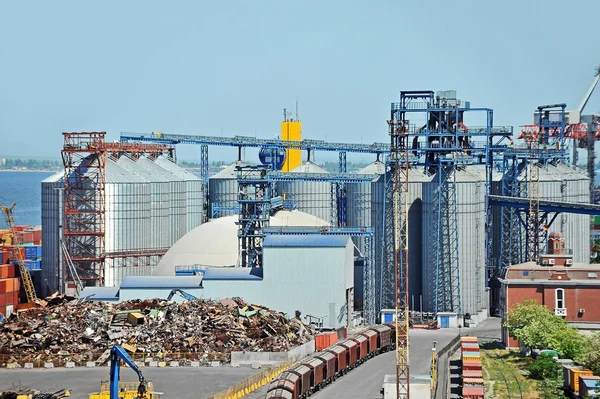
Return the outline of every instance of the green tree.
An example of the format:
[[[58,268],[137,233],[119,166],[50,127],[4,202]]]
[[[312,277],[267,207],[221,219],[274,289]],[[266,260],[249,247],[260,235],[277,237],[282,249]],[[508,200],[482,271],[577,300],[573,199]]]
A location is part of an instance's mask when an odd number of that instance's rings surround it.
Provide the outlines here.
[[[557,330],[547,338],[549,338],[547,343],[548,347],[557,351],[561,358],[575,359],[580,356],[584,342],[584,336],[575,329],[567,325],[563,328]]]
[[[595,375],[600,375],[600,332],[588,337],[584,337],[580,355],[575,359],[587,368],[593,371]]]
[[[538,356],[535,362],[531,363],[529,367],[530,376],[535,379],[539,380],[549,378],[554,378],[558,376],[559,367],[557,363],[551,354],[544,353]]]

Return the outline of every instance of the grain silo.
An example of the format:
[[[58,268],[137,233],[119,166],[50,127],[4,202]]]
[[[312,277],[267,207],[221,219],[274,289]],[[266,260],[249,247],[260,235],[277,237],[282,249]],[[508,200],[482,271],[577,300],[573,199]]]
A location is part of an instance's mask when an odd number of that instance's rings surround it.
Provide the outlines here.
[[[459,276],[445,277],[455,285],[457,277],[460,282],[460,308],[462,315],[467,313],[474,315],[483,310],[488,308],[488,299],[485,291],[485,176],[476,170],[472,171],[468,168],[456,170],[456,230],[458,234],[458,252]],[[436,244],[434,240],[437,235],[435,231],[436,221],[438,216],[437,199],[439,183],[435,174],[430,182],[423,187],[423,228],[422,232],[423,242],[422,254],[423,258],[423,278],[424,308],[428,311],[435,311],[436,275],[439,279],[440,291],[445,276],[437,274],[436,265]],[[438,311],[458,311],[458,304],[451,305],[445,302],[438,305]],[[455,177],[451,175],[446,178],[451,180]],[[457,290],[456,286],[447,289]]]
[[[63,205],[62,198],[62,191],[64,187],[64,173],[60,172],[48,177],[41,182],[41,213],[42,235],[42,257],[41,268],[47,283],[50,293],[57,291],[62,277],[59,274],[59,264],[62,257],[60,245],[62,218],[62,209]]]
[[[173,244],[169,242],[169,227],[170,223],[169,218],[169,181],[162,175],[152,173],[125,156],[121,156],[117,162],[118,165],[126,169],[130,172],[142,178],[149,183],[150,191],[150,229],[147,234],[150,238],[148,248],[156,249],[157,248],[166,248]]]
[[[293,181],[277,182],[277,188],[278,194],[288,200],[293,201],[297,209],[317,217],[321,219],[329,221],[331,217],[331,183],[327,182],[297,180]],[[288,173],[312,173],[325,174],[329,172],[309,160]]]
[[[225,216],[237,214],[238,200],[238,193],[239,189],[237,179],[237,174],[236,167],[248,166],[245,162],[239,160],[228,166],[209,178],[209,203],[208,212],[209,218]]]
[[[199,177],[182,167],[161,156],[154,162],[161,167],[177,176],[185,181],[186,185],[186,233],[201,225],[204,219],[205,194],[202,190],[202,182]]]
[[[127,169],[120,166],[111,160],[106,163],[105,178],[105,252],[108,253],[150,248],[152,239],[151,228],[151,207],[150,182]],[[126,276],[135,275],[151,275],[154,265],[134,266],[124,263],[121,258],[113,258],[109,256],[105,260],[105,287],[118,287]]]
[[[372,226],[371,219],[371,182],[361,182],[359,183],[350,183],[346,184],[347,214],[347,225],[350,227]],[[359,175],[382,175],[385,171],[385,165],[377,159],[376,161],[359,170],[355,173]],[[353,237],[354,242],[362,254],[366,256],[364,239],[359,237]]]
[[[381,292],[381,300],[377,297],[377,305],[379,309],[394,308],[393,288],[385,289],[384,284],[393,284],[393,276],[382,275],[385,263],[393,261],[393,252],[386,253],[386,248],[393,248],[393,242],[386,246],[386,239],[394,239],[391,235],[385,233],[394,227],[386,221],[385,209],[389,207],[389,199],[385,198],[385,186],[390,180],[391,176],[388,172],[371,183],[371,191],[372,204],[371,217],[375,238],[375,256],[376,292]],[[411,309],[420,310],[422,271],[422,236],[421,232],[423,228],[422,207],[422,186],[432,180],[421,169],[409,169],[409,192],[408,196],[409,216],[409,290]],[[392,296],[384,296],[385,292],[389,292]]]
[[[184,180],[168,171],[147,158],[142,157],[137,160],[137,164],[143,167],[152,173],[163,177],[168,181],[169,201],[169,247],[186,233],[186,213],[187,209],[186,200],[186,184]]]

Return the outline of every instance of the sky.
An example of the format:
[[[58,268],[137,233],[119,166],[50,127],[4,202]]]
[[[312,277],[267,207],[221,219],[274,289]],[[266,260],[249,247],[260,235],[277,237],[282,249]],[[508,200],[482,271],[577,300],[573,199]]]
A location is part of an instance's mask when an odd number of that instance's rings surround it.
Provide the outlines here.
[[[242,135],[270,138],[278,136],[284,108],[294,111],[297,100],[305,138],[366,143],[387,141],[387,121],[390,103],[398,100],[400,90],[457,90],[459,98],[474,106],[493,108],[495,125],[521,125],[532,122],[533,110],[539,105],[563,102],[575,109],[593,80],[595,67],[600,63],[599,40],[594,15],[600,15],[599,0],[563,2],[558,0],[452,1],[343,0],[266,1],[199,1],[107,0],[100,2],[52,0],[28,1],[0,0],[0,155],[39,156],[60,156],[63,131],[106,131],[109,140],[117,140],[121,132],[156,132],[226,136]],[[234,160],[237,154],[233,148],[211,148],[208,153],[211,160]],[[200,151],[196,146],[178,146],[178,159],[197,159]],[[600,92],[588,102],[587,112],[600,111]],[[319,162],[335,155],[317,155]]]

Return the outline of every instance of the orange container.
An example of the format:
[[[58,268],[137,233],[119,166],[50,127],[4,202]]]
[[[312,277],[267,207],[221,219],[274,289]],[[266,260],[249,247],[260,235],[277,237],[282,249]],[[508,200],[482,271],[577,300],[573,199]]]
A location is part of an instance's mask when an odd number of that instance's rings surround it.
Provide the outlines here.
[[[336,344],[338,340],[337,337],[337,333],[335,332],[323,332],[325,333],[320,333],[315,336],[315,339],[316,349],[320,351],[332,345]]]
[[[14,286],[14,279],[6,279],[6,291],[7,293],[11,293],[15,291]]]
[[[592,371],[587,369],[581,369],[571,368],[570,370],[569,368],[570,380],[570,388],[575,392],[579,392],[579,384],[580,382],[579,377],[589,376],[593,376],[594,375]]]
[[[467,399],[483,399],[484,397],[484,388],[482,387],[463,387],[462,392],[462,398]]]
[[[15,305],[19,304],[20,300],[19,299],[19,291],[16,291],[12,294],[14,294],[13,303]]]
[[[0,279],[0,294],[6,293],[6,283],[5,279]]]
[[[462,342],[472,342],[476,343],[478,342],[478,338],[473,336],[464,336],[459,340]]]
[[[471,378],[482,378],[482,370],[463,370],[462,375],[463,379]]]
[[[482,365],[480,360],[466,360],[462,362],[463,370],[482,370]]]
[[[0,265],[0,279],[13,278],[15,277],[15,273],[14,266],[12,265]]]
[[[20,280],[21,279],[16,278],[13,280],[14,284],[14,291],[18,293],[19,292],[21,287]]]
[[[1,294],[0,295],[0,307],[3,307],[7,304],[6,303],[7,294],[3,294],[5,293]]]

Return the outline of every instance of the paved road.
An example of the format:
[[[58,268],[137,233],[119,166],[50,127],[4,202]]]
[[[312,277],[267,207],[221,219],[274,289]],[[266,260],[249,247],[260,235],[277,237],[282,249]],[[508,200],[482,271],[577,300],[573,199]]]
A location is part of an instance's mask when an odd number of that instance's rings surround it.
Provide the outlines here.
[[[143,368],[143,373],[146,378],[152,380],[156,391],[164,393],[163,397],[168,398],[192,399],[204,398],[226,389],[241,380],[259,371],[249,368],[242,368],[220,367],[216,368],[204,367],[198,368],[183,367],[179,368]],[[0,369],[0,391],[8,389],[14,386],[23,386],[39,390],[56,391],[64,388],[71,390],[73,399],[87,399],[89,394],[99,390],[101,381],[109,380],[109,367],[99,367],[94,369],[80,368],[71,369],[59,368],[55,369],[13,370]],[[137,377],[134,372],[127,368],[121,367],[122,375],[121,381],[137,381]]]

